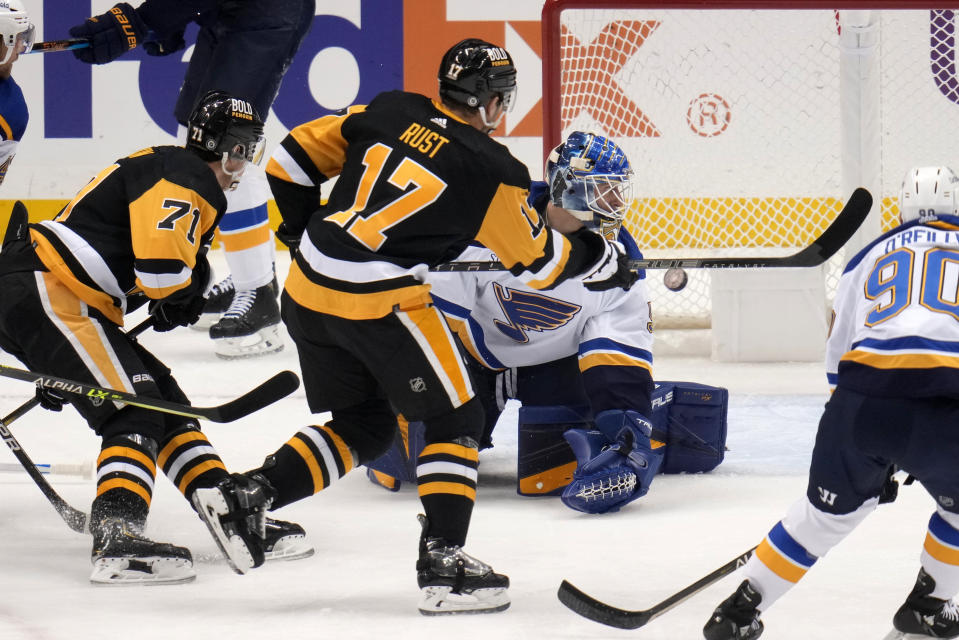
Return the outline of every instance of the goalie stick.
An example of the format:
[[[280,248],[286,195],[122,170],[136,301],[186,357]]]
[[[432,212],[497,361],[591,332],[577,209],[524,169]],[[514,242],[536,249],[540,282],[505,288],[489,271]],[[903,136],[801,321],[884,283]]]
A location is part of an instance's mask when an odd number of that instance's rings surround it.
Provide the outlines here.
[[[67,525],[74,531],[78,533],[84,533],[88,531],[88,518],[87,514],[73,507],[60,497],[43,476],[41,472],[34,464],[9,429],[10,424],[39,404],[37,397],[33,397],[2,419],[0,426],[0,434],[23,468],[27,472]]]
[[[837,216],[824,232],[808,246],[793,255],[776,257],[688,258],[640,259],[629,260],[629,267],[633,270],[651,269],[732,268],[809,267],[820,265],[834,255],[852,236],[867,216],[872,206],[872,195],[865,189],[860,187],[855,190]],[[499,271],[507,269],[499,261],[478,262],[458,261],[435,265],[429,270],[439,272],[482,271]]]
[[[55,40],[39,42],[35,42],[29,51],[24,53],[41,53],[61,51],[77,49],[89,47],[91,43],[86,39],[66,39],[62,40]]]
[[[250,414],[279,400],[296,390],[299,385],[299,379],[296,374],[288,370],[280,372],[246,393],[227,403],[210,407],[198,407],[96,386],[81,382],[47,374],[33,372],[0,364],[0,375],[33,383],[39,387],[105,401],[117,401],[125,404],[167,413],[217,422],[231,422]]]
[[[593,598],[564,579],[556,594],[562,603],[577,614],[599,623],[622,629],[635,629],[643,626],[681,603],[690,597],[738,569],[750,558],[754,551],[755,546],[697,581],[646,610],[628,610],[617,608]]]

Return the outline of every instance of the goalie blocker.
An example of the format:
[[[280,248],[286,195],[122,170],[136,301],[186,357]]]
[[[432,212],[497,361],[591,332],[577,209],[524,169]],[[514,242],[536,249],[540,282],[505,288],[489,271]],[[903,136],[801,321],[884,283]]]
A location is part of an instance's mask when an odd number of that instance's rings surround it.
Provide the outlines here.
[[[658,381],[652,396],[652,440],[666,443],[664,458],[659,473],[697,473],[711,471],[723,461],[727,431],[728,391],[724,388],[689,382]],[[590,410],[585,407],[553,406],[534,406],[520,408],[518,421],[517,492],[521,495],[560,495],[572,479],[577,466],[576,457],[563,435],[569,429],[592,428]],[[394,444],[384,455],[368,464],[370,477],[378,484],[396,490],[401,482],[415,483],[417,454],[423,449],[423,424],[414,422],[408,425],[401,420]]]

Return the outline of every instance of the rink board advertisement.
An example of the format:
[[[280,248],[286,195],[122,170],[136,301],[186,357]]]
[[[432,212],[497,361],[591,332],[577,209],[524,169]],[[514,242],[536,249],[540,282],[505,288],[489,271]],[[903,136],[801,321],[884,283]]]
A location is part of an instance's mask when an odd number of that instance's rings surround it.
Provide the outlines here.
[[[404,89],[435,95],[438,63],[446,48],[465,37],[480,37],[509,47],[522,71],[523,94],[502,132],[518,140],[517,145],[533,150],[532,164],[538,164],[540,126],[539,2],[488,2],[482,7],[457,0],[318,0],[313,24],[284,79],[267,121],[268,153],[292,127],[355,103],[366,103],[383,90]],[[150,145],[178,143],[173,108],[198,29],[193,24],[186,32],[187,48],[166,57],[150,57],[140,47],[105,65],[87,65],[67,51],[25,55],[14,66],[12,75],[24,92],[31,119],[0,192],[0,222],[8,218],[10,201],[20,198],[28,203],[32,219],[51,216],[93,176],[116,159]],[[40,40],[67,39],[69,28],[90,16],[109,10],[113,2],[82,0],[24,0]]]

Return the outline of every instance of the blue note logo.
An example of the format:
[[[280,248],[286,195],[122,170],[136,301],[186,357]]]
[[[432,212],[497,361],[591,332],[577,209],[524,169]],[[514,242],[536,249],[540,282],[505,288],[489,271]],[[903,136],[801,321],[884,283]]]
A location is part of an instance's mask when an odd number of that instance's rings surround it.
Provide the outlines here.
[[[540,331],[555,330],[569,323],[581,309],[580,305],[549,297],[542,294],[516,290],[493,283],[495,295],[506,318],[505,322],[497,319],[493,321],[501,332],[517,342],[525,343],[529,341],[526,331]]]

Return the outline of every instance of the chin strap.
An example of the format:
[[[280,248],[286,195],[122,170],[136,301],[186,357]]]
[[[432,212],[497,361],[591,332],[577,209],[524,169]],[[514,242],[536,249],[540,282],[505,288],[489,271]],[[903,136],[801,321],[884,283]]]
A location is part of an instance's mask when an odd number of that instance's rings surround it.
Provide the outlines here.
[[[504,118],[506,114],[506,109],[501,109],[500,115],[496,119],[494,122],[490,122],[487,118],[487,114],[484,106],[480,105],[478,109],[485,127],[484,132],[488,134],[492,133],[497,128]]]
[[[238,171],[229,171],[227,168],[227,163],[230,158],[229,152],[223,152],[221,159],[221,167],[225,174],[231,177],[231,185],[224,191],[233,191],[237,188],[241,178],[245,171],[247,162],[245,160]]]

